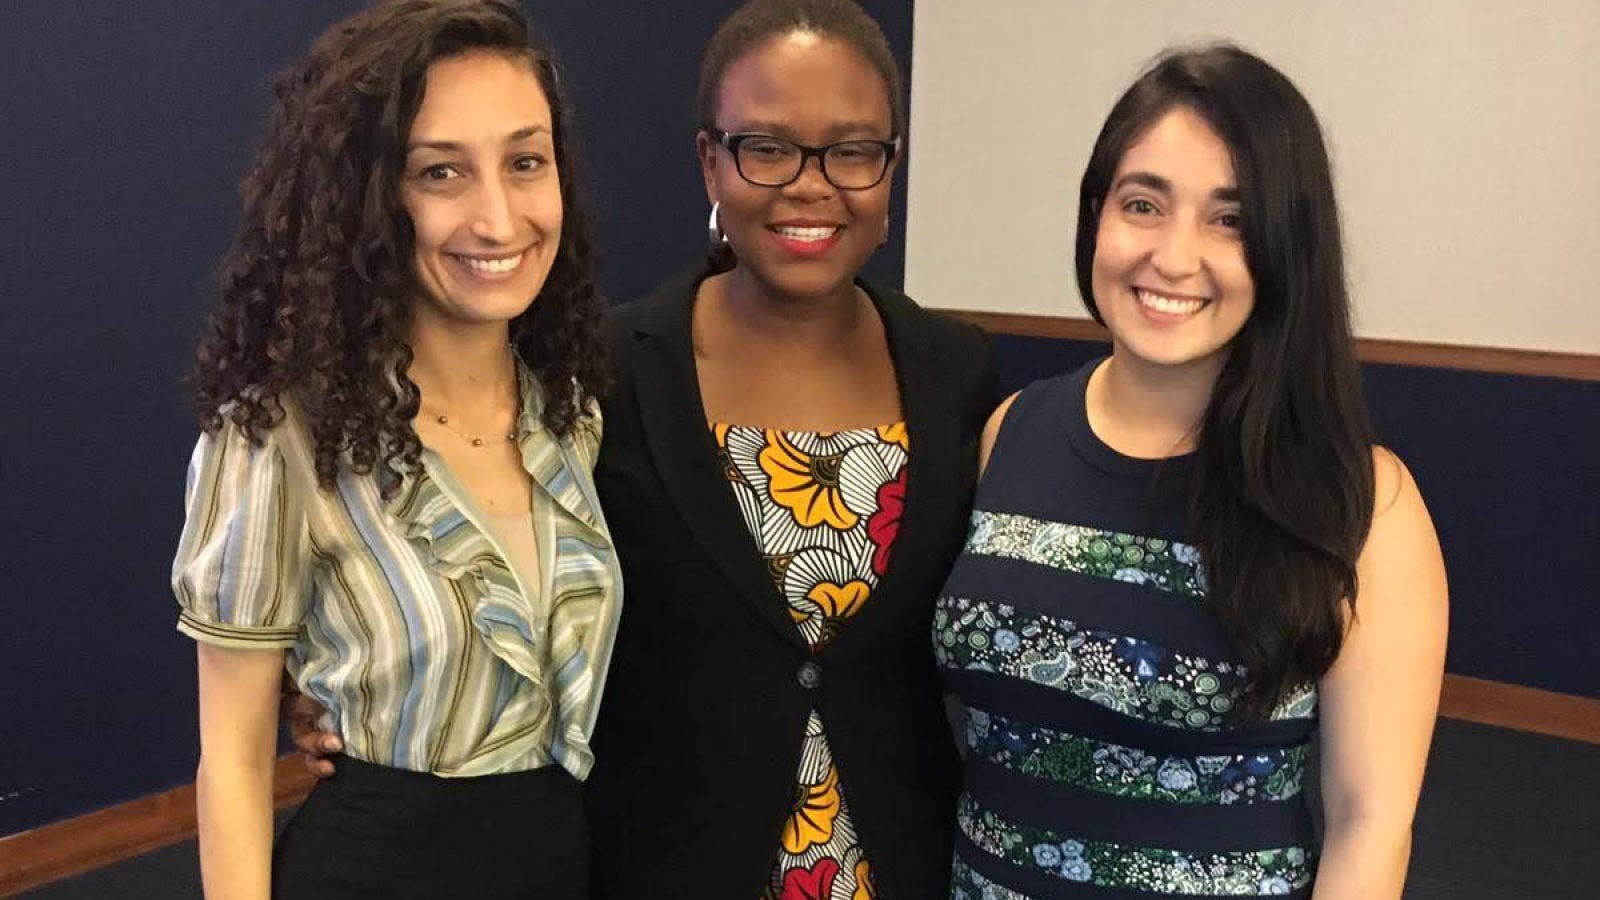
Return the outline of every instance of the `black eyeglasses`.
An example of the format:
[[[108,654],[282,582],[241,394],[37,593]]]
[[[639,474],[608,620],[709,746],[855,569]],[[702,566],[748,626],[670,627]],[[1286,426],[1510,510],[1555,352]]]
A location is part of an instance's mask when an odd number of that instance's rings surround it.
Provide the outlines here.
[[[797,181],[810,157],[818,158],[824,178],[838,190],[864,190],[874,187],[882,181],[899,151],[901,140],[849,140],[818,147],[807,146],[766,134],[754,133],[728,133],[712,127],[704,127],[704,131],[733,155],[737,171],[743,179],[754,185],[766,187],[783,187]]]

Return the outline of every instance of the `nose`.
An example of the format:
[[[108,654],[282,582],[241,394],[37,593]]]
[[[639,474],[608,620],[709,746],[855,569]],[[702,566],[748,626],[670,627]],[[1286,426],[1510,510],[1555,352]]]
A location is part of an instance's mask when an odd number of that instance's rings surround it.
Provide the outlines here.
[[[1198,273],[1202,266],[1202,252],[1201,237],[1194,226],[1175,218],[1161,232],[1151,255],[1151,264],[1158,274],[1167,280],[1175,282]]]
[[[481,179],[474,198],[472,233],[483,240],[497,244],[508,243],[515,238],[516,232],[511,193],[509,187],[501,177],[490,176]]]
[[[791,199],[809,201],[825,199],[832,195],[835,189],[827,180],[822,168],[822,160],[820,156],[815,156],[804,161],[800,173],[796,179],[782,189],[785,196]]]

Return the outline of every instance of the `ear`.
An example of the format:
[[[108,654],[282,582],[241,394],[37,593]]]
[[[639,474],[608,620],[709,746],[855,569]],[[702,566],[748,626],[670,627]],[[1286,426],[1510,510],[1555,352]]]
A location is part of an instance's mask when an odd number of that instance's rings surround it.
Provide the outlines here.
[[[695,137],[696,152],[701,169],[708,202],[715,203],[719,201],[718,191],[716,181],[718,164],[721,160],[718,151],[720,145],[703,130],[697,130]]]
[[[884,178],[886,182],[891,181],[906,155],[907,146],[905,137],[899,138],[899,144],[890,162]]]

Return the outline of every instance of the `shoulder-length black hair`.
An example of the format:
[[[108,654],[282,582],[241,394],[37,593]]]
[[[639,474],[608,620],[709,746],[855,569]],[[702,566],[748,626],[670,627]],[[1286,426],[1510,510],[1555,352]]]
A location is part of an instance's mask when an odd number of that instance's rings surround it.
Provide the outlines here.
[[[434,61],[476,52],[500,53],[527,62],[549,102],[564,214],[557,255],[539,296],[510,326],[514,348],[544,389],[542,422],[563,437],[585,416],[604,383],[603,303],[594,286],[594,256],[577,182],[570,111],[555,61],[536,41],[516,3],[499,0],[384,0],[328,29],[299,63],[277,77],[271,127],[243,184],[243,226],[221,266],[220,303],[201,339],[193,387],[201,427],[212,432],[230,420],[253,439],[282,420],[282,399],[293,398],[303,410],[313,439],[318,480],[331,487],[341,464],[361,473],[415,470],[422,446],[411,426],[421,395],[406,373],[414,355],[408,342],[413,303],[423,290],[413,269],[414,231],[400,194],[407,138],[423,99],[427,70]]]
[[[1246,720],[1268,717],[1291,689],[1324,675],[1338,655],[1357,593],[1356,562],[1370,526],[1373,508],[1372,436],[1353,347],[1339,223],[1328,153],[1311,105],[1285,76],[1263,60],[1233,45],[1165,52],[1118,100],[1099,134],[1081,183],[1075,261],[1079,289],[1091,313],[1100,319],[1091,285],[1098,221],[1123,152],[1166,112],[1182,105],[1207,121],[1230,150],[1241,202],[1243,245],[1255,292],[1255,308],[1232,344],[1200,426],[1190,508],[1191,526],[1207,572],[1209,603],[1230,633],[1251,677],[1237,710]]]

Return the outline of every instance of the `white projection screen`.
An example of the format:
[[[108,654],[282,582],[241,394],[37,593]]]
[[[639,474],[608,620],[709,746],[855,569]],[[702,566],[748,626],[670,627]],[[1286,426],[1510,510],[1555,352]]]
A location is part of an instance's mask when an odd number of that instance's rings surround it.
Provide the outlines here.
[[[1098,128],[1115,99],[1156,53],[1166,46],[1229,39],[1261,55],[1288,74],[1313,103],[1329,140],[1342,212],[1357,332],[1363,337],[1585,353],[1600,352],[1600,0],[1542,0],[1528,4],[1474,0],[916,0],[912,85],[906,290],[927,307],[1084,318],[1071,272],[1077,184]]]

